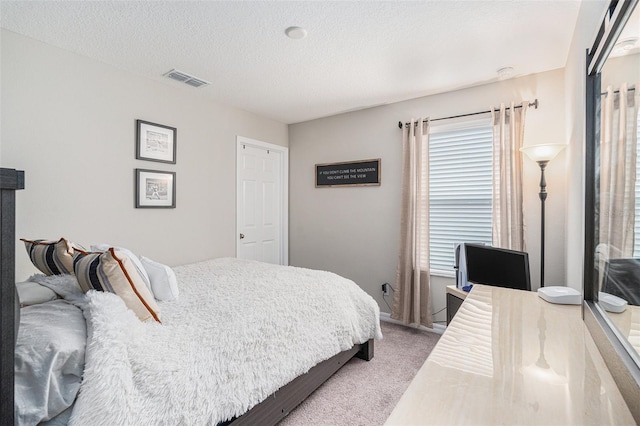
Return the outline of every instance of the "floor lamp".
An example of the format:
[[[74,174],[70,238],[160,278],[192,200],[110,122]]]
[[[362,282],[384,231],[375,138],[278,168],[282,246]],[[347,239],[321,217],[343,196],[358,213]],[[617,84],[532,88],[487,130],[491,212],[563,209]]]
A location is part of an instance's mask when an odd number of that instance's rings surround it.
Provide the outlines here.
[[[540,287],[544,287],[544,273],[545,259],[544,255],[545,251],[545,201],[547,196],[545,176],[544,173],[547,164],[561,152],[566,146],[565,144],[542,144],[523,147],[520,150],[532,160],[537,162],[541,170],[540,187],[539,197],[541,202],[541,254],[540,263],[541,267],[540,278]]]

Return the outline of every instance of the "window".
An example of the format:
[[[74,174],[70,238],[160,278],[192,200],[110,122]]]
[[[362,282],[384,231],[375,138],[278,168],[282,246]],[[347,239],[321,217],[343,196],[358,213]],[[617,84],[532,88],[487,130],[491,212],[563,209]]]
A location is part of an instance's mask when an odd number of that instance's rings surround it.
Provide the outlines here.
[[[490,245],[492,241],[492,130],[491,121],[483,120],[439,126],[434,125],[430,131],[429,146],[430,232],[430,271],[453,274],[454,254],[454,244],[458,242],[482,242]]]

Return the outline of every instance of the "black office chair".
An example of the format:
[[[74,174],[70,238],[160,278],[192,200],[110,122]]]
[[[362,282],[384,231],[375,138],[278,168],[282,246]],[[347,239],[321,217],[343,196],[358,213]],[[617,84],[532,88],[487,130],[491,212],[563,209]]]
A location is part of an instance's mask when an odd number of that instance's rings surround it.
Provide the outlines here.
[[[640,258],[627,258],[625,259],[609,259],[605,264],[601,291],[617,296],[625,300],[632,305],[640,306]]]

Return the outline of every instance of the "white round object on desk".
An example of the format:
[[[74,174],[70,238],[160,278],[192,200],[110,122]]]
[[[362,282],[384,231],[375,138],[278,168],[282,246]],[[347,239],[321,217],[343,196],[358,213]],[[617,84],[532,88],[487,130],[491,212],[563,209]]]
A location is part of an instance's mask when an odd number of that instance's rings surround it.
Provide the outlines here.
[[[598,302],[606,311],[616,313],[621,313],[625,311],[627,307],[628,302],[620,297],[607,293],[603,292],[599,292],[598,298]]]
[[[578,291],[570,287],[560,286],[551,286],[549,287],[542,287],[538,289],[538,296],[548,302],[556,304],[563,304],[578,305],[582,304],[582,294]]]

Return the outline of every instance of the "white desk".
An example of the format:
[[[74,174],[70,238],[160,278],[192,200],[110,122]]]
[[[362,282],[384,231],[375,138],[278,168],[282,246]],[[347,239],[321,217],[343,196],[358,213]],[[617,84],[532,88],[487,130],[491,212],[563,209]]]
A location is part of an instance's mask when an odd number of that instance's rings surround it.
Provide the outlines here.
[[[536,293],[488,286],[475,285],[437,345],[400,400],[385,424],[390,425],[464,425],[468,424],[489,425],[631,425],[635,423],[582,320],[580,306],[554,305],[539,298]]]

